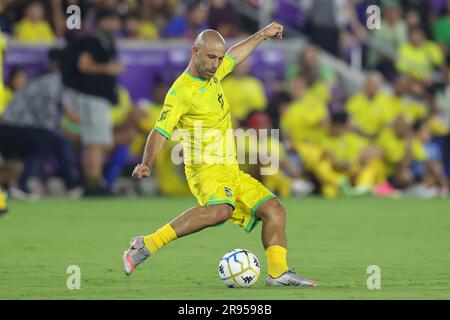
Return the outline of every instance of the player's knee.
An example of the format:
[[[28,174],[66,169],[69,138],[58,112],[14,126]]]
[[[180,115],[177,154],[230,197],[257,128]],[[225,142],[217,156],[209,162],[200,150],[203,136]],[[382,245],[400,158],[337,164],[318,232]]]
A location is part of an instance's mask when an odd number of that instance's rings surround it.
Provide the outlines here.
[[[260,210],[258,210],[258,215],[263,221],[265,220],[269,220],[284,225],[286,221],[286,211],[283,205],[276,199],[270,199],[260,207]]]
[[[220,223],[226,221],[231,218],[233,212],[233,208],[230,205],[226,204],[218,204],[220,205],[216,205],[209,207],[211,208],[213,221],[212,222],[213,224]]]

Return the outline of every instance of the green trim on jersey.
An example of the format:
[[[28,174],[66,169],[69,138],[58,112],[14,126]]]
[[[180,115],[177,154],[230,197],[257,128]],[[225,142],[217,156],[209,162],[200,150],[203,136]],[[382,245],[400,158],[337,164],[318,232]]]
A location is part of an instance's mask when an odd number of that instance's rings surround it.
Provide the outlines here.
[[[265,202],[273,198],[276,198],[276,196],[272,194],[267,196],[266,196],[258,201],[251,209],[251,217],[245,229],[246,232],[249,233],[254,229],[259,222],[260,221],[256,216],[256,212],[259,207]]]
[[[159,127],[155,126],[154,129],[157,131],[167,139],[169,140],[170,138],[170,134],[166,131],[163,129]]]
[[[233,201],[224,199],[225,200],[218,200],[208,201],[206,204],[206,206],[214,205],[219,204],[228,204],[232,206],[233,208],[234,209],[235,209],[235,205]]]
[[[187,70],[183,72],[185,73],[190,77],[195,80],[203,82],[208,82],[209,80],[199,78],[192,75],[191,75]]]

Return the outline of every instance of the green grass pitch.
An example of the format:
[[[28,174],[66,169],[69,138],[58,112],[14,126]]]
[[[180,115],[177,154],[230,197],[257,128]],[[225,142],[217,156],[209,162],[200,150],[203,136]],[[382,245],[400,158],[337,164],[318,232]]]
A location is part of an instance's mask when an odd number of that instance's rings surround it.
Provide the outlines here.
[[[116,199],[68,201],[58,200],[47,200],[37,203],[10,202],[10,214],[0,218],[0,299],[450,299],[450,202],[446,200],[428,200],[406,199],[399,200],[362,198],[358,199],[325,200],[317,198],[302,200],[282,200],[288,212],[289,265],[319,283],[318,288],[266,288],[264,284],[266,258],[260,241],[261,224],[249,235],[231,222],[178,240],[154,255],[129,278],[124,275],[121,268],[121,256],[132,236],[150,233],[172,219],[175,215],[196,204],[192,199],[175,199],[154,198],[150,199]],[[257,285],[249,289],[228,289],[220,282],[217,271],[218,260],[227,251],[236,247],[245,248],[255,253],[262,263],[262,273]],[[70,264],[81,267],[81,290],[70,290],[66,288],[67,268]],[[368,265],[378,265],[381,270],[381,290],[369,290],[366,286]]]

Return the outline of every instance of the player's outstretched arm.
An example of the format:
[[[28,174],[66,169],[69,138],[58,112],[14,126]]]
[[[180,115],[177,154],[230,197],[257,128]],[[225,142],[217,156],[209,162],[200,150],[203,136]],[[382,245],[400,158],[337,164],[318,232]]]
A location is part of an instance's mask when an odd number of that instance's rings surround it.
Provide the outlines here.
[[[283,26],[273,21],[272,23],[246,39],[238,43],[230,48],[227,53],[231,55],[235,60],[237,65],[238,64],[247,58],[255,49],[261,42],[267,39],[275,37],[282,39],[283,31]]]
[[[157,156],[161,150],[164,144],[167,139],[161,134],[157,130],[152,130],[148,137],[144,152],[142,163],[138,164],[134,169],[132,175],[133,178],[139,179],[150,176],[154,164]]]

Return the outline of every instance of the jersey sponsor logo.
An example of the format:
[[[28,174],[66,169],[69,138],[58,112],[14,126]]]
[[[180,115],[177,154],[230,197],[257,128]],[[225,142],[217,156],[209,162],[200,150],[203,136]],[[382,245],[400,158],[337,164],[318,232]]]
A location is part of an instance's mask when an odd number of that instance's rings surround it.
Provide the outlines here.
[[[170,108],[174,106],[171,104],[166,104],[168,103],[164,104],[164,107],[167,107]]]

